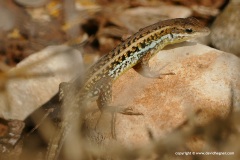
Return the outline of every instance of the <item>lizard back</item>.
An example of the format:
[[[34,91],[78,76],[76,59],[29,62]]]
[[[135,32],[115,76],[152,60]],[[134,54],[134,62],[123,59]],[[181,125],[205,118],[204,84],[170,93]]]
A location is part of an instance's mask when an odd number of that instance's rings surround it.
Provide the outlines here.
[[[135,65],[140,62],[143,57],[152,50],[157,50],[150,55],[152,56],[160,50],[167,45],[182,42],[194,38],[202,36],[209,34],[209,29],[203,26],[197,19],[191,17],[189,18],[180,18],[162,21],[159,22],[141,29],[136,33],[127,39],[107,54],[101,58],[88,70],[86,74],[86,78],[82,86],[83,92],[91,92],[90,96],[98,96],[99,92],[99,86],[101,86],[102,80],[106,79],[109,81],[114,81],[122,74],[126,71],[131,68]]]

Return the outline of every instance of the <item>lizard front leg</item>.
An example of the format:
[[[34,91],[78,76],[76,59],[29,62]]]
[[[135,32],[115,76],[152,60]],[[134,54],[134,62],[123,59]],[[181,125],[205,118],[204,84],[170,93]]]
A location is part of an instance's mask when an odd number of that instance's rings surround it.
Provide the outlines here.
[[[158,73],[161,71],[157,70],[159,71],[152,71],[149,65],[149,61],[156,51],[155,50],[151,50],[153,51],[150,51],[144,55],[140,61],[133,67],[136,71],[145,77],[152,78],[164,78],[161,76],[168,75],[174,75],[176,74],[172,72],[164,73]],[[161,70],[167,66],[165,65],[159,70]]]

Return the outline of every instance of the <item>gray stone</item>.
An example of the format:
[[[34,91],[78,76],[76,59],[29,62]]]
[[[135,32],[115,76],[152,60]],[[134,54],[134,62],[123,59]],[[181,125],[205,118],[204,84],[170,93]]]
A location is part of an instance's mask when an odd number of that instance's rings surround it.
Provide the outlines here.
[[[21,62],[14,68],[7,73],[8,77],[6,83],[6,90],[0,94],[0,116],[9,119],[14,119],[23,120],[33,111],[49,100],[58,90],[58,87],[61,82],[65,82],[70,80],[82,73],[83,69],[83,63],[81,53],[78,51],[65,46],[51,46],[43,50],[28,57]]]
[[[49,1],[50,0],[14,0],[15,2],[26,7],[40,7],[47,4]]]

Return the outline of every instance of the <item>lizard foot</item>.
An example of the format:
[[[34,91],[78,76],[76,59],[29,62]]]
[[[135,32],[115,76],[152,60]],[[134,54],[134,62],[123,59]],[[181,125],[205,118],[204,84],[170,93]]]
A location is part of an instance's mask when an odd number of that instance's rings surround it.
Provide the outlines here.
[[[135,115],[140,116],[138,115],[143,115],[143,113],[134,111],[131,107],[126,108],[122,109],[113,109],[111,108],[116,108],[116,106],[108,106],[103,108],[105,109],[103,110],[101,110],[101,111],[100,117],[99,117],[95,126],[95,130],[96,130],[101,118],[102,118],[102,114],[103,114],[102,112],[110,112],[112,116],[111,119],[111,134],[113,139],[116,139],[116,131],[115,127],[116,119],[116,114],[119,113],[125,115]]]

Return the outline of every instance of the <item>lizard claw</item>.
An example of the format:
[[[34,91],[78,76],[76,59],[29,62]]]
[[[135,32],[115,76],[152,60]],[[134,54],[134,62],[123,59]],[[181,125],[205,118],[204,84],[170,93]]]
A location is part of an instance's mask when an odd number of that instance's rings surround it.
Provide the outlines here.
[[[170,73],[160,73],[157,77],[157,78],[162,79],[163,77],[161,76],[170,75],[177,75],[173,72],[168,72]]]
[[[127,107],[129,108],[126,108],[119,112],[120,113],[126,115],[143,115],[143,113],[139,112],[135,112],[131,107]]]

